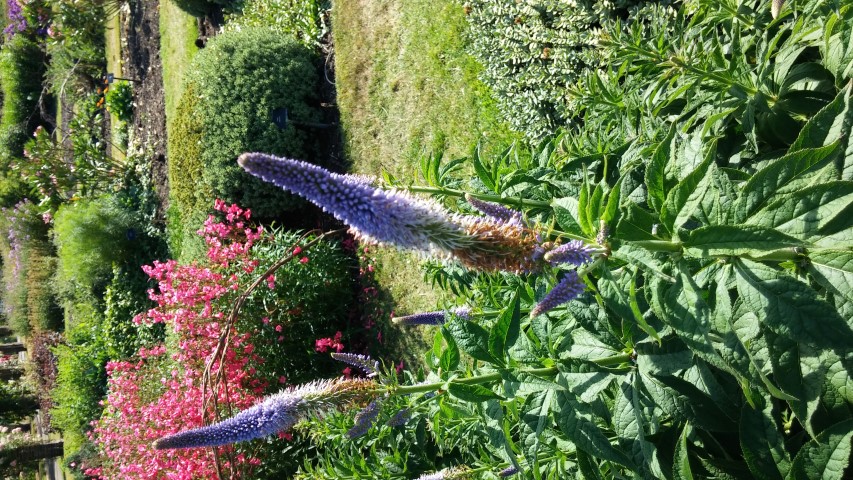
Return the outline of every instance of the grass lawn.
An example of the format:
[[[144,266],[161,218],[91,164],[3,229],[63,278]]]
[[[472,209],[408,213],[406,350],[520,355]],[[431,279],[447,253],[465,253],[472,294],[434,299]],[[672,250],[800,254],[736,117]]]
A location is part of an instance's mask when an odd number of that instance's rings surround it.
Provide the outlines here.
[[[160,11],[161,57],[163,68],[167,124],[167,132],[170,131],[170,122],[174,117],[175,108],[183,91],[183,79],[191,64],[191,59],[198,50],[194,43],[198,36],[197,19],[180,9],[170,0],[163,0],[160,4]]]
[[[117,77],[123,77],[123,71],[121,45],[121,35],[120,14],[116,13],[105,20],[105,38],[106,64],[107,72],[113,73]],[[124,152],[113,141],[111,144],[111,155],[117,159],[121,159],[125,157]],[[111,114],[110,125],[117,125],[118,119],[114,114]]]
[[[506,146],[517,137],[502,121],[488,90],[477,78],[481,67],[466,51],[468,25],[461,3],[454,0],[412,0],[404,2],[375,0],[334,2],[331,25],[334,37],[337,97],[345,139],[345,145],[352,172],[376,175],[386,171],[403,180],[417,179],[418,160],[427,152],[442,150],[451,158],[467,155],[479,141],[487,150]],[[377,281],[392,295],[397,315],[431,310],[442,304],[445,294],[424,282],[417,257],[390,249],[379,249],[377,258],[382,267]],[[429,329],[422,329],[422,347],[431,345],[433,332]]]

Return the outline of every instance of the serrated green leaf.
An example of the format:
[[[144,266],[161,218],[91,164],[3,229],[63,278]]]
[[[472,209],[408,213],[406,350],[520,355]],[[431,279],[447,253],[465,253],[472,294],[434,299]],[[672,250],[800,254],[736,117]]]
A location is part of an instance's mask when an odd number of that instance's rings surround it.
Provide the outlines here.
[[[772,401],[766,397],[763,401],[763,408],[752,409],[748,406],[742,407],[739,428],[740,442],[747,465],[754,476],[761,480],[783,480],[790,468],[791,459],[785,447],[785,439],[773,416]]]
[[[685,251],[693,256],[701,258],[724,255],[741,255],[748,254],[756,256],[781,249],[803,246],[803,241],[770,228],[752,225],[712,225],[698,228],[690,232],[683,244]]]
[[[490,442],[496,452],[506,461],[515,464],[516,460],[506,428],[503,408],[498,400],[489,400],[479,405],[481,416],[485,422],[484,426]]]
[[[604,209],[600,216],[600,220],[609,224],[615,220],[618,220],[618,208],[620,203],[621,187],[623,178],[620,178],[609,192],[607,195],[607,201]]]
[[[641,374],[643,386],[657,405],[664,411],[678,420],[691,422],[701,429],[717,432],[732,432],[736,430],[736,423],[731,419],[716,405],[712,399],[703,393],[695,386],[680,378],[672,376],[653,377]]]
[[[492,177],[491,173],[482,163],[480,156],[480,148],[478,147],[472,156],[472,163],[476,174],[482,183],[491,191],[497,193],[496,184]]]
[[[599,223],[599,219],[601,215],[605,195],[607,186],[603,180],[592,190],[587,208],[587,217],[594,232],[598,231]]]
[[[448,392],[451,395],[462,400],[475,403],[484,402],[490,400],[501,400],[504,398],[489,389],[481,385],[466,384],[452,381],[447,384]]]
[[[678,278],[674,285],[666,285],[665,290],[660,299],[662,303],[662,320],[673,328],[676,333],[693,352],[711,364],[726,371],[730,371],[730,367],[725,364],[715,349],[710,337],[711,329],[711,311],[704,299],[702,294],[683,262],[678,264]]]
[[[734,215],[733,219],[734,223],[742,223],[756,212],[765,206],[778,190],[789,182],[812,169],[832,160],[834,156],[840,152],[839,143],[835,142],[824,147],[812,148],[794,151],[771,163],[766,167],[755,173],[743,187],[740,196],[733,209]]]
[[[787,478],[793,480],[839,480],[843,478],[844,472],[849,463],[851,452],[851,439],[853,439],[853,420],[848,420],[834,425],[821,433],[815,438],[802,447],[794,459],[790,472]]]
[[[675,283],[675,278],[663,272],[663,263],[654,256],[649,250],[635,246],[630,243],[623,243],[617,249],[612,252],[612,257],[626,262],[638,267],[642,270],[653,274],[670,283]]]
[[[448,347],[442,351],[440,355],[440,359],[439,363],[441,368],[444,372],[450,372],[454,370],[458,367],[460,360],[460,356],[459,349],[453,337],[447,329],[446,327],[442,326],[441,331],[443,337]]]
[[[688,422],[682,431],[677,442],[673,462],[673,480],[693,480],[693,475],[689,460],[687,439],[692,430]]]
[[[616,229],[616,237],[625,241],[632,241],[655,240],[659,239],[656,235],[652,233],[659,221],[656,215],[631,202],[622,207]],[[661,226],[659,234],[665,231],[665,227]]]
[[[606,372],[570,372],[560,364],[560,372],[554,381],[564,389],[570,391],[583,402],[592,403],[602,391],[609,387],[615,377],[611,374]]]
[[[567,353],[570,358],[576,358],[588,360],[595,360],[612,356],[617,355],[619,351],[601,341],[591,333],[582,329],[578,329],[571,332],[572,342],[571,347]]]
[[[816,433],[812,420],[820,405],[820,396],[823,389],[823,378],[817,378],[820,372],[810,372],[807,367],[803,368],[805,359],[809,357],[819,358],[819,353],[805,345],[784,336],[771,332],[765,332],[764,337],[766,341],[775,382],[786,392],[790,393],[795,399],[787,401],[799,422],[813,438]]]
[[[833,307],[817,296],[816,292],[800,281],[758,263],[740,259],[735,264],[738,291],[746,306],[753,311],[759,312],[766,326],[780,335],[821,348],[849,349],[853,342],[853,330],[838,314]]]
[[[853,97],[851,93],[851,85],[848,83],[829,104],[811,118],[802,129],[798,137],[791,147],[791,151],[807,148],[811,148],[830,145],[841,140],[843,155],[836,158],[837,171],[841,173],[840,180],[853,180],[853,144],[849,139],[853,122]]]
[[[816,185],[799,191],[772,202],[757,212],[748,220],[749,224],[772,228],[787,235],[806,240],[835,233],[846,228],[853,228],[853,221],[850,220],[853,215],[853,182],[838,181]]]
[[[614,462],[634,470],[637,470],[632,461],[622,452],[611,444],[607,437],[596,424],[584,407],[571,393],[562,391],[556,394],[559,411],[555,416],[560,430],[580,449],[595,457]]]
[[[658,145],[651,159],[646,167],[645,177],[646,183],[649,193],[649,205],[656,211],[660,212],[667,193],[665,188],[666,182],[666,165],[669,160],[669,152],[672,144],[672,140],[675,136],[676,126],[673,122],[666,137]]]
[[[648,417],[644,414],[643,403],[650,401],[641,395],[642,390],[638,375],[631,372],[619,386],[613,408],[613,423],[618,443],[622,451],[626,452],[639,467],[642,478],[665,478],[656,454],[657,450],[656,444],[651,441],[647,440],[647,434],[653,434],[657,432],[657,419],[653,417]]]
[[[490,363],[497,361],[490,353],[488,348],[489,342],[489,333],[484,329],[478,325],[469,321],[454,317],[444,325],[453,337],[460,349],[475,359]]]
[[[713,160],[713,155],[708,155],[705,160],[701,163],[669,192],[661,210],[660,216],[662,223],[666,226],[669,231],[674,232],[676,226],[676,219],[681,218],[681,219],[688,218],[693,212],[681,212],[687,203],[705,177],[707,171]],[[691,203],[688,208],[695,208],[696,203]]]
[[[552,421],[550,417],[550,412],[554,404],[555,394],[554,390],[546,390],[529,395],[523,405],[521,411],[521,443],[523,447],[524,456],[528,460],[528,464],[532,466],[536,465],[538,461],[538,452],[544,430],[552,425]]]
[[[590,197],[589,184],[585,178],[578,196],[578,212],[577,216],[579,224],[585,234],[591,236],[595,234],[595,231],[593,227],[592,222],[589,216],[590,204]]]
[[[503,365],[503,360],[506,355],[506,349],[514,344],[518,338],[520,329],[520,321],[521,317],[519,299],[519,293],[516,291],[507,307],[503,309],[496,322],[489,333],[488,343],[489,353]]]
[[[583,230],[580,225],[577,214],[578,210],[578,200],[572,197],[565,197],[552,200],[551,204],[557,223],[562,231],[578,235],[583,234]]]
[[[690,368],[693,364],[694,353],[677,337],[671,336],[666,338],[660,345],[648,341],[635,344],[635,349],[637,356],[637,362],[640,372],[650,375],[673,375],[680,371]]]
[[[816,250],[809,253],[809,272],[819,284],[836,295],[843,296],[853,303],[853,251],[845,250]]]

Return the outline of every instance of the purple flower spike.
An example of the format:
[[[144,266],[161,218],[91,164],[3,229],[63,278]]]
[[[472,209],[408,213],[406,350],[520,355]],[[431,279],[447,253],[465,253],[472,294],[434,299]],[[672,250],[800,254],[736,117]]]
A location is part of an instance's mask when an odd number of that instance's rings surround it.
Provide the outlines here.
[[[513,476],[519,472],[518,468],[514,466],[509,466],[511,467],[506,468],[500,472],[499,472],[498,476],[502,478]]]
[[[585,285],[579,278],[576,271],[569,271],[563,278],[534,308],[530,313],[530,318],[533,318],[549,311],[556,307],[572,300],[581,294],[585,289]]]
[[[545,253],[544,259],[553,265],[564,263],[568,263],[580,266],[590,261],[591,257],[592,249],[583,242],[579,240],[573,240],[568,243],[555,248]]]
[[[379,367],[379,362],[370,358],[369,356],[350,353],[330,353],[333,359],[346,363],[365,372],[367,378],[372,378],[378,375]]]
[[[374,397],[376,384],[372,381],[354,379],[350,380],[330,380],[313,382],[288,389],[268,397],[260,403],[241,412],[234,416],[219,423],[174,434],[161,438],[154,442],[154,449],[169,449],[219,446],[263,437],[288,430],[300,421],[310,417],[321,418],[329,412]]]
[[[457,240],[463,232],[459,226],[450,222],[442,208],[434,202],[412,196],[404,192],[380,190],[365,182],[363,178],[333,173],[310,163],[256,153],[248,153],[239,157],[238,162],[247,172],[303,197],[321,207],[351,227],[354,233],[371,241],[389,243],[400,247],[426,251],[434,250],[437,244],[438,248],[451,249],[459,247]]]
[[[407,408],[403,408],[396,413],[387,421],[386,425],[393,427],[397,427],[405,425],[409,421],[411,417],[411,411]]]
[[[375,400],[359,412],[355,417],[355,424],[347,433],[348,438],[353,439],[357,438],[366,434],[376,421],[380,411],[380,403]]]
[[[501,204],[483,201],[474,197],[469,194],[465,194],[465,199],[470,205],[482,213],[493,218],[510,223],[515,223],[520,225],[523,223],[521,212],[508,208]]]
[[[506,213],[508,219],[452,214],[434,201],[418,197],[404,191],[380,189],[358,177],[333,173],[320,167],[304,162],[257,153],[245,153],[237,161],[247,172],[309,200],[348,225],[356,238],[370,242],[395,245],[399,248],[416,250],[444,259],[454,258],[469,268],[488,271],[531,272],[541,269],[542,265],[537,253],[541,250],[538,232],[523,224],[515,213]]]
[[[447,320],[450,313],[468,321],[470,318],[471,309],[467,307],[458,307],[450,311],[444,310],[420,313],[411,315],[393,318],[392,322],[399,325],[443,325]]]

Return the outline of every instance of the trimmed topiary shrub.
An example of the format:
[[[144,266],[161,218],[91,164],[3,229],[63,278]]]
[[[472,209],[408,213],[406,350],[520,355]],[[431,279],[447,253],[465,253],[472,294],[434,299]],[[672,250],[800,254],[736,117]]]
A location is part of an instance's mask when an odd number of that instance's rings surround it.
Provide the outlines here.
[[[206,205],[212,205],[215,198],[239,204],[252,209],[257,216],[268,219],[280,217],[283,212],[301,203],[279,189],[247,174],[236,163],[237,156],[248,151],[260,151],[312,161],[316,159],[309,145],[310,129],[294,126],[294,122],[317,122],[320,118],[320,111],[313,106],[318,78],[314,54],[305,47],[268,29],[250,28],[244,30],[224,33],[214,38],[195,58],[191,82],[195,84],[191,90],[200,98],[183,100],[195,103],[194,109],[202,125],[201,162],[204,193],[209,186],[212,197],[200,199]],[[289,121],[286,128],[280,128],[271,121],[274,109],[287,109]],[[183,146],[193,149],[194,145],[189,141]],[[187,155],[181,162],[193,163]]]
[[[0,50],[0,82],[3,92],[2,120],[0,120],[0,166],[7,167],[12,159],[22,157],[24,145],[40,120],[39,115],[35,114],[41,92],[42,79],[44,72],[44,54],[36,43],[22,35],[15,35],[4,44]]]
[[[553,0],[534,0],[522,2],[499,0],[470,0],[465,7],[471,26],[472,52],[484,66],[482,80],[492,88],[500,109],[512,127],[532,138],[539,138],[571,122],[574,114],[569,102],[569,88],[585,76],[588,69],[602,65],[602,58],[596,47],[606,26],[621,20],[642,18],[645,0],[581,0],[575,1]]]

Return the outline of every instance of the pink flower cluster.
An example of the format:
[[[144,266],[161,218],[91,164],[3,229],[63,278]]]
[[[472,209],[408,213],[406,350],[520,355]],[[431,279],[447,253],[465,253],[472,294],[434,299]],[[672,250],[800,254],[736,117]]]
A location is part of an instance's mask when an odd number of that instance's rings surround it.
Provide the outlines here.
[[[329,349],[333,349],[339,353],[343,351],[345,347],[341,342],[342,336],[342,332],[338,331],[333,338],[323,338],[315,340],[315,351],[322,353],[326,353]]]
[[[216,209],[226,214],[224,223],[210,217],[200,232],[209,246],[208,265],[181,265],[172,260],[143,267],[144,271],[158,283],[158,288],[148,293],[158,306],[135,318],[136,322],[163,322],[172,328],[178,346],[169,358],[164,345],[140,349],[137,360],[108,363],[109,389],[104,414],[94,425],[92,438],[105,458],[101,467],[88,469],[86,473],[94,477],[124,479],[155,479],[166,478],[178,480],[217,478],[215,462],[209,449],[158,451],[153,449],[152,441],[163,436],[203,425],[205,416],[209,421],[216,412],[202,409],[206,395],[208,402],[212,393],[203,389],[202,377],[207,360],[214,354],[226,317],[237,291],[248,282],[246,265],[253,265],[250,256],[252,245],[262,238],[262,229],[250,229],[244,224],[250,217],[250,211],[217,200]],[[236,411],[252,406],[266,392],[267,382],[254,378],[255,369],[251,365],[264,362],[255,354],[250,333],[233,334],[220,371],[216,365],[211,373],[214,378],[221,372],[224,383],[214,390],[219,405],[229,405]],[[222,462],[226,470],[245,473],[261,461],[257,458],[235,453],[229,448]]]

